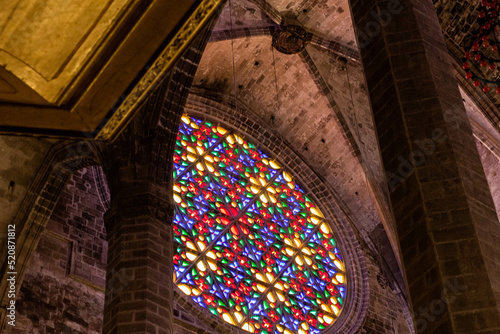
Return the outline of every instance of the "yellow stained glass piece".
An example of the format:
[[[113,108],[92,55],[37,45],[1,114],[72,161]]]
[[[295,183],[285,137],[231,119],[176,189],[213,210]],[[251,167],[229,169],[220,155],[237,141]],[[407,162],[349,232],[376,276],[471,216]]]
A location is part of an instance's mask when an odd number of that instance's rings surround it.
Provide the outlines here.
[[[294,243],[297,248],[299,248],[301,244],[301,241],[299,239],[295,238],[294,239]]]
[[[233,325],[235,325],[233,318],[231,317],[229,313],[223,313],[222,316],[223,320]]]
[[[207,270],[206,269],[204,262],[203,264],[203,261],[199,261],[197,265],[197,268],[201,271],[203,272]]]
[[[197,163],[196,168],[197,169],[200,171],[204,171],[204,168],[202,164],[201,163]]]
[[[257,279],[263,282],[267,282],[266,278],[260,273],[256,273],[255,275]]]
[[[191,288],[187,285],[183,284],[179,284],[178,286],[181,291],[187,295],[191,295]]]
[[[215,260],[216,258],[216,254],[212,251],[210,251],[206,253],[206,256],[210,258]]]
[[[269,163],[270,167],[274,169],[280,169],[281,167],[280,163],[279,165],[275,160],[270,160]]]
[[[343,262],[338,261],[340,260],[335,260],[334,263],[337,268],[343,271],[344,271],[344,267],[342,263]]]
[[[209,266],[212,271],[216,271],[217,270],[217,266],[215,262],[208,260],[210,261],[207,261]]]
[[[244,323],[242,326],[242,329],[251,333],[253,333],[255,330],[254,326],[252,324],[248,323]]]
[[[324,321],[328,324],[331,324],[334,320],[333,318],[328,315],[324,314],[326,315],[323,315],[323,317]]]
[[[331,230],[330,229],[326,223],[323,223],[320,228],[323,233],[326,234],[330,234]]]
[[[239,136],[235,134],[234,133],[234,137],[239,144],[242,145],[243,145],[243,139]]]
[[[316,225],[320,222],[320,219],[318,217],[312,216],[311,218],[311,222]]]
[[[341,284],[344,283],[344,275],[339,273],[339,275],[338,273],[335,277],[337,281]]]
[[[227,130],[220,126],[217,126],[217,132],[222,135],[225,135],[227,131]]]
[[[268,203],[268,200],[264,194],[261,194],[260,196],[260,200],[264,203]]]
[[[318,211],[320,210],[314,207],[311,207],[310,209],[313,214],[320,217],[324,218],[323,213],[322,215],[321,211]]]
[[[182,199],[179,195],[175,194],[174,193],[173,198],[176,203],[181,203],[182,201]]]
[[[187,241],[186,244],[187,247],[193,250],[197,251],[197,249],[193,242],[189,241]]]
[[[321,304],[321,308],[326,312],[332,313],[331,309],[330,308],[327,304]]]

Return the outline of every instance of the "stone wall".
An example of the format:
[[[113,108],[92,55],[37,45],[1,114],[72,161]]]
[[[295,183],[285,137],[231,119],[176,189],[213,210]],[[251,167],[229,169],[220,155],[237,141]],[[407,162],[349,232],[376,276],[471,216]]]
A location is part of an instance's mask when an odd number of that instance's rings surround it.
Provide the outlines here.
[[[365,257],[367,265],[365,274],[369,277],[370,295],[367,313],[367,318],[360,333],[383,333],[406,334],[415,333],[412,327],[413,322],[411,316],[407,303],[392,279],[388,277],[388,273],[382,271],[375,258],[365,251]]]
[[[15,328],[8,326],[7,330],[13,333],[102,333],[102,317],[104,305],[104,291],[107,249],[106,235],[103,222],[104,207],[99,196],[94,174],[98,172],[98,168],[85,168],[74,173],[63,191],[37,247],[23,281],[17,301],[18,313],[18,321]]]
[[[6,240],[7,225],[12,223],[24,199],[40,165],[54,140],[40,139],[9,136],[0,136],[0,213],[0,244],[4,244]],[[0,252],[2,255],[5,250],[1,248]]]

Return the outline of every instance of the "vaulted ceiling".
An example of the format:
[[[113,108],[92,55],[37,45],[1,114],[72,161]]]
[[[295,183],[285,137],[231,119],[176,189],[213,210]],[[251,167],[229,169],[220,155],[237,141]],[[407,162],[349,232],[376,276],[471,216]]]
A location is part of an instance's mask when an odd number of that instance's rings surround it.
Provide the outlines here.
[[[385,176],[380,162],[375,133],[361,66],[357,60],[352,26],[347,1],[305,1],[300,4],[293,2],[231,0],[225,7],[214,29],[197,71],[191,92],[191,101],[195,101],[198,95],[251,113],[273,127],[299,156],[306,161],[327,185],[336,192],[348,215],[375,253],[384,253],[383,258],[402,285],[403,283],[397,260],[397,243],[393,231],[393,225],[385,192]],[[307,48],[298,54],[286,55],[272,49],[272,34],[283,21],[300,23],[313,37]]]
[[[384,169],[380,160],[379,150],[361,64],[359,58],[347,0],[274,1],[270,0],[231,0],[224,8],[214,29],[199,66],[188,103],[195,103],[200,96],[252,114],[271,126],[338,196],[352,222],[376,255],[382,257],[399,284],[404,285],[398,262],[398,244],[389,207]],[[499,143],[500,138],[494,124],[475,106],[478,99],[488,100],[464,82],[466,91],[462,92],[478,138],[488,132],[488,145],[478,139],[479,148],[486,152]],[[282,54],[272,48],[272,34],[284,24],[299,24],[312,35],[309,45],[299,53],[291,55]],[[500,198],[497,193],[495,200],[498,206]],[[497,179],[492,179],[489,185],[497,183]],[[490,170],[496,164],[489,161]],[[448,21],[453,22],[460,17],[454,17]],[[442,17],[448,12],[441,10]]]

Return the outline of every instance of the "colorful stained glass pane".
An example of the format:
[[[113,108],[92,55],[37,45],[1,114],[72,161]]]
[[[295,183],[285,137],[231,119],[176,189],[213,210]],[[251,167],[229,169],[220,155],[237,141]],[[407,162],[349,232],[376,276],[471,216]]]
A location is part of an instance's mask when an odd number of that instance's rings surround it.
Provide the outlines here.
[[[276,334],[315,334],[330,326],[340,316],[346,295],[346,275],[345,266],[329,225],[318,207],[306,194],[295,181],[292,174],[241,135],[216,124],[184,115],[177,138],[174,156],[174,199],[175,203],[174,234],[175,247],[174,264],[174,279],[178,287],[200,305],[222,319],[251,333]]]

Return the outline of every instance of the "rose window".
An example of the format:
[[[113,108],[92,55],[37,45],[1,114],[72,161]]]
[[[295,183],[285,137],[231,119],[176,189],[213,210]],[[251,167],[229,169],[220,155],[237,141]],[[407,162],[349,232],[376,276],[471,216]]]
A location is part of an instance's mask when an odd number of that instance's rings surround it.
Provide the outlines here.
[[[321,332],[335,322],[343,308],[346,295],[346,274],[343,260],[329,224],[318,207],[296,182],[289,171],[242,136],[216,124],[183,115],[174,153],[174,199],[175,203],[174,236],[175,245],[174,266],[174,280],[178,287],[198,304],[229,323],[252,333],[303,334]]]

